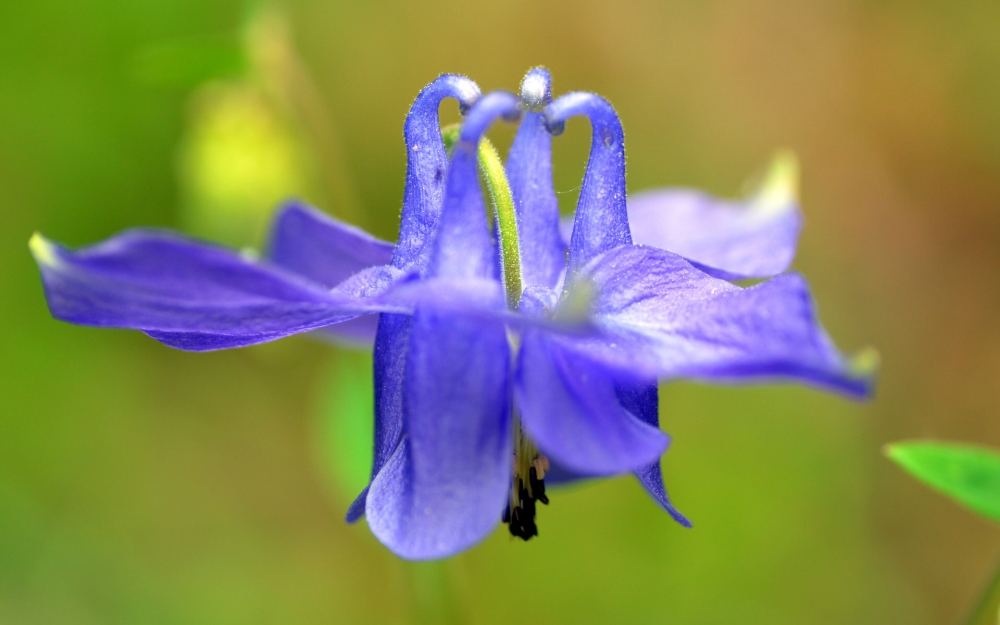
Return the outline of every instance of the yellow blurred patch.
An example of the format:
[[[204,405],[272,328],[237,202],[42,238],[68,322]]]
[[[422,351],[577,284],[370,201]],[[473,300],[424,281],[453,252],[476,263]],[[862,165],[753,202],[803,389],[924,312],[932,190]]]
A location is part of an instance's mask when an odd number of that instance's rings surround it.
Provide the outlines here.
[[[798,200],[799,192],[800,169],[798,160],[795,154],[790,150],[785,149],[776,153],[768,167],[755,198],[755,206],[765,212],[785,210]]]
[[[36,261],[39,265],[54,266],[60,262],[56,250],[55,245],[38,232],[35,232],[29,240],[29,248]]]
[[[183,215],[186,229],[195,234],[239,247],[257,244],[273,210],[283,200],[310,194],[312,165],[304,147],[287,120],[258,89],[244,83],[213,84],[200,92],[194,103],[187,133],[179,154],[179,174],[185,200]]]
[[[866,347],[851,356],[849,360],[849,368],[852,373],[859,377],[865,377],[873,375],[877,372],[881,364],[881,356],[877,349],[870,347]]]

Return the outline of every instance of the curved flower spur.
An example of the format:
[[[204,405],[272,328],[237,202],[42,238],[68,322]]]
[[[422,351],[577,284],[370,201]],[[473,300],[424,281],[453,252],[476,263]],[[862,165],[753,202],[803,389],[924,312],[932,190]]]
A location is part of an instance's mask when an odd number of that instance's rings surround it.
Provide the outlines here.
[[[680,376],[723,382],[793,379],[863,397],[870,389],[870,378],[840,355],[817,323],[803,279],[788,274],[745,290],[722,281],[667,250],[632,245],[625,200],[623,134],[617,117],[607,101],[591,94],[569,94],[550,104],[550,80],[545,70],[532,70],[524,81],[521,100],[496,92],[480,99],[475,85],[462,77],[442,76],[418,95],[406,122],[408,170],[399,244],[394,248],[301,206],[288,207],[277,220],[269,264],[165,233],[131,232],[74,253],[36,237],[31,240],[54,316],[71,322],[140,329],[171,346],[196,350],[241,346],[321,327],[341,329],[353,323],[349,336],[370,338],[372,324],[350,320],[381,311],[376,342],[376,440],[372,482],[349,510],[349,521],[366,513],[373,533],[396,554],[415,559],[446,557],[477,543],[503,518],[513,534],[527,539],[536,534],[535,501],[547,502],[543,481],[634,472],[656,501],[682,523],[663,490],[658,461],[669,441],[657,426],[656,380]],[[551,181],[550,134],[575,114],[591,118],[593,142],[567,256]],[[513,205],[496,202],[500,258],[486,223],[474,160],[479,140],[496,117],[514,118],[522,107],[527,110],[507,161]],[[706,210],[724,223],[725,241],[702,238],[727,254],[691,259],[717,275],[748,275],[745,261],[761,249],[735,211],[708,203],[677,227],[703,225]],[[436,105],[450,95],[468,111],[449,165],[440,136]],[[796,232],[783,240],[794,250]],[[766,235],[776,229],[753,225]],[[508,208],[516,218],[500,218]]]

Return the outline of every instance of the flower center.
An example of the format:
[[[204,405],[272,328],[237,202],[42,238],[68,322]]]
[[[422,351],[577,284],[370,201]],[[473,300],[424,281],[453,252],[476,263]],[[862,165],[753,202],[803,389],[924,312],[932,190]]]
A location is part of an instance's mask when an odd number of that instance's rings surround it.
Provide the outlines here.
[[[545,493],[544,477],[549,468],[549,461],[545,456],[540,454],[534,444],[520,426],[520,421],[515,413],[514,424],[514,458],[510,500],[502,515],[502,521],[509,525],[509,530],[512,536],[518,537],[526,541],[539,534],[535,523],[536,501],[547,505],[549,501]]]

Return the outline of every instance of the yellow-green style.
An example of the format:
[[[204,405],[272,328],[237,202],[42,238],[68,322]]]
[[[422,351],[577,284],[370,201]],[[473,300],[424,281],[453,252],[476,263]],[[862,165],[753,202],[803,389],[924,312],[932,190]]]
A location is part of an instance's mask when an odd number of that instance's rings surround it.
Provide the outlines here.
[[[522,280],[517,219],[512,194],[503,163],[495,147],[488,138],[483,137],[479,145],[477,156],[480,170],[484,176],[498,224],[500,243],[502,279],[507,297],[508,306],[512,309],[518,308],[522,290]],[[450,150],[458,140],[460,128],[457,124],[442,129],[442,136],[446,149]]]

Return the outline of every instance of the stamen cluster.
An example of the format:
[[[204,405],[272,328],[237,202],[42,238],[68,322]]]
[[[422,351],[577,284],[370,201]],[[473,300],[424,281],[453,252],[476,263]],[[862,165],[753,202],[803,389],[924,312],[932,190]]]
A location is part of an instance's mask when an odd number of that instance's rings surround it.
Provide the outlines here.
[[[523,476],[518,476],[519,459],[515,457],[515,474],[513,480],[511,501],[504,510],[502,517],[502,522],[509,525],[509,530],[512,536],[518,537],[526,541],[539,534],[535,523],[536,505],[537,500],[548,506],[549,500],[545,493],[544,477],[549,467],[548,459],[542,455],[538,455],[531,462],[527,477],[527,485]]]

